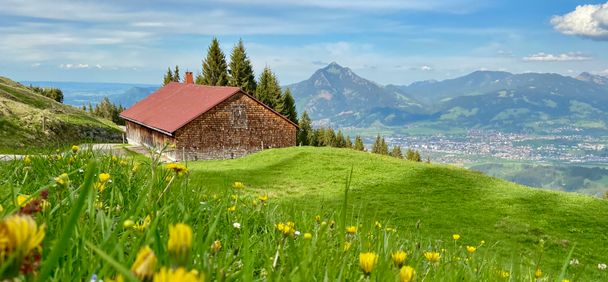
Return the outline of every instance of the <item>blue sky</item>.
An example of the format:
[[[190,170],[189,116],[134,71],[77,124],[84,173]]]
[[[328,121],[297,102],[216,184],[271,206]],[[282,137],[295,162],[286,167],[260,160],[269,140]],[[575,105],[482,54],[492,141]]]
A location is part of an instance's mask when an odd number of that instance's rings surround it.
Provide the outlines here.
[[[417,80],[453,78],[476,70],[503,70],[513,72],[552,72],[573,76],[583,71],[608,75],[608,1],[537,0],[531,1],[507,0],[480,1],[464,0],[432,0],[416,1],[400,0],[351,1],[328,0],[249,0],[201,1],[179,0],[168,3],[161,1],[69,1],[65,0],[43,1],[0,0],[0,75],[19,80],[119,82],[159,84],[168,65],[198,72],[212,36],[218,37],[227,56],[235,42],[242,37],[257,74],[266,64],[276,72],[282,84],[294,83],[308,78],[315,70],[334,60],[363,76],[382,84],[407,84]]]

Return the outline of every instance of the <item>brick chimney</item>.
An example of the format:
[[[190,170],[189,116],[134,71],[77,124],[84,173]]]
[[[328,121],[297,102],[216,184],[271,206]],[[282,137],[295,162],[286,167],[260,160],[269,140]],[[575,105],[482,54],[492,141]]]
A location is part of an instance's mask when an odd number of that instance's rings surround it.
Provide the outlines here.
[[[193,73],[189,71],[186,71],[185,74],[185,82],[183,83],[188,84],[194,84]]]

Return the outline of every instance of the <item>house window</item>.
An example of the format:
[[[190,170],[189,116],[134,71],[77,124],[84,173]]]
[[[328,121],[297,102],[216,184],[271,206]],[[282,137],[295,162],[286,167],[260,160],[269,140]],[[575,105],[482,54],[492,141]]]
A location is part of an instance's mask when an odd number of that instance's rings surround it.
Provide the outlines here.
[[[244,104],[234,104],[232,107],[232,117],[231,124],[233,128],[240,128],[247,129],[247,119],[246,108]]]

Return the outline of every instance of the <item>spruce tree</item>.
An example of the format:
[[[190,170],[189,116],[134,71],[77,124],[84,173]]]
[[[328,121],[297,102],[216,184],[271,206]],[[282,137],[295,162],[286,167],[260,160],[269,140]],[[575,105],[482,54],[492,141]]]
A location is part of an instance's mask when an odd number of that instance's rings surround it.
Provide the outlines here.
[[[313,134],[311,125],[311,121],[306,111],[304,111],[300,118],[299,125],[299,129],[297,139],[298,144],[305,146],[312,145],[311,142],[311,138],[314,138],[314,134]]]
[[[179,73],[180,73],[178,65],[176,65],[175,68],[173,75],[172,81],[177,82],[179,83],[181,79]]]
[[[414,150],[410,149],[409,148],[406,152],[406,154],[405,158],[408,160],[417,162],[421,162],[421,158],[420,153]]]
[[[397,145],[395,145],[392,149],[390,153],[390,156],[403,159],[403,153],[402,155],[401,147]]]
[[[325,138],[325,146],[332,147],[336,147],[336,135],[334,130],[332,129],[334,128],[327,128],[325,131],[324,140]]]
[[[389,154],[387,142],[386,144],[385,139],[383,136],[380,143],[380,150],[379,154],[383,155],[387,155]]]
[[[229,70],[230,74],[229,79],[229,85],[232,86],[239,87],[247,93],[251,94],[255,94],[256,87],[256,83],[252,65],[249,59],[246,54],[245,48],[242,40],[238,40],[240,41],[233,47],[230,58]]]
[[[327,146],[325,128],[321,127],[322,128],[318,128],[315,133],[315,137],[317,141],[317,146]]]
[[[200,82],[205,85],[216,86],[224,86],[228,85],[228,73],[226,60],[223,52],[220,47],[218,39],[214,37],[208,49],[207,56],[203,61],[202,76]]]
[[[353,148],[353,144],[351,140],[350,136],[346,136],[345,140],[346,142],[346,148],[350,148],[351,149]]]
[[[167,72],[164,77],[163,82],[163,86],[168,84],[173,81],[173,74],[170,68],[168,66],[167,71]]]
[[[361,137],[358,134],[355,138],[355,140],[353,148],[356,150],[360,151],[364,151],[366,150]]]
[[[372,146],[372,150],[371,152],[376,154],[380,154],[381,150],[381,144],[382,140],[380,135],[378,134],[375,140],[375,141]]]
[[[346,141],[343,134],[341,130],[338,130],[338,132],[336,136],[335,145],[335,147],[341,148],[345,148],[346,146]]]
[[[265,68],[260,77],[256,90],[256,98],[268,106],[276,110],[279,102],[281,98],[281,89],[278,81],[274,73],[273,74],[269,67],[265,67]]]
[[[280,112],[282,114],[288,118],[288,119],[297,124],[298,122],[297,117],[297,113],[295,103],[295,101],[291,93],[289,88],[287,88],[281,98],[281,102],[277,105],[277,108]]]

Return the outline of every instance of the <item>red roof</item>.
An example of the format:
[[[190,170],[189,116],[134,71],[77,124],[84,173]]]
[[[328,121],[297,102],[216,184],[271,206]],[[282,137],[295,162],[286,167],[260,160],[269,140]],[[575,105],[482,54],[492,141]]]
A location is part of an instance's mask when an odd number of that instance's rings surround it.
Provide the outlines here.
[[[167,134],[171,134],[191,121],[237,93],[241,92],[268,108],[270,108],[243,92],[238,87],[212,86],[172,82],[156,91],[121,113],[120,116],[125,119],[162,132]],[[273,110],[275,113],[289,121],[289,120]]]

